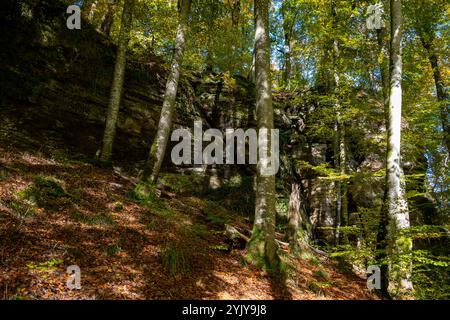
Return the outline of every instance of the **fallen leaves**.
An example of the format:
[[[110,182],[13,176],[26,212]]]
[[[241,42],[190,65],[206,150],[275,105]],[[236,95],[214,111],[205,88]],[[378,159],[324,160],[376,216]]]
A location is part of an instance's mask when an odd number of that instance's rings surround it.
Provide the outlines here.
[[[243,263],[245,251],[232,250],[229,254],[221,250],[225,239],[224,234],[208,221],[201,212],[202,200],[193,196],[179,197],[175,193],[164,197],[165,210],[171,210],[174,214],[168,215],[157,213],[159,207],[149,208],[138,204],[126,195],[133,189],[136,179],[121,172],[99,168],[82,162],[59,162],[39,154],[25,153],[15,149],[0,147],[0,166],[3,171],[0,182],[0,293],[4,299],[278,299],[282,298],[303,299],[327,298],[332,299],[373,299],[365,288],[365,281],[357,276],[345,276],[335,271],[332,261],[323,262],[321,266],[330,277],[326,286],[314,277],[315,266],[302,259],[293,260],[294,276],[285,283],[275,283],[265,272]],[[64,194],[64,201],[57,200],[59,195],[46,190],[58,206],[40,206],[30,215],[20,217],[11,205],[12,201],[23,201],[16,194],[34,184],[37,177],[51,177],[62,186],[60,190],[47,180],[41,180],[41,187],[54,187]],[[164,268],[162,253],[168,244],[184,248],[189,264],[189,270],[184,274],[171,274]],[[81,290],[69,290],[66,285],[67,278],[66,267],[74,264],[81,267]],[[321,288],[319,294],[312,292],[309,285],[315,280]],[[240,222],[239,229],[249,229],[250,225]]]

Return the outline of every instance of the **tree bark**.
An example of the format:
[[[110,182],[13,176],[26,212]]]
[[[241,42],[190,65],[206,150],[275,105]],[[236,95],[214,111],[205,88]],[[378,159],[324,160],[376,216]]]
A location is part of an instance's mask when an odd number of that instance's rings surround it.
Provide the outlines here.
[[[432,68],[433,76],[435,83],[437,99],[440,104],[440,114],[442,125],[444,137],[444,143],[447,149],[448,154],[450,155],[450,116],[449,118],[450,110],[450,105],[448,95],[446,91],[446,87],[443,80],[439,63],[438,55],[433,47],[433,43],[434,35],[430,34],[424,35],[423,32],[420,36],[422,43],[428,54],[428,58]]]
[[[102,21],[100,29],[102,33],[109,36],[111,32],[111,30],[114,20],[114,12],[115,0],[109,0],[108,3],[107,11]]]
[[[283,83],[288,86],[291,75],[292,71],[292,65],[291,58],[292,60],[293,43],[294,29],[297,18],[299,12],[298,8],[294,8],[290,1],[287,0],[282,2],[281,11],[283,28],[284,42],[284,60],[283,79]]]
[[[259,265],[263,265],[270,270],[275,271],[279,264],[279,258],[277,252],[277,245],[275,241],[275,201],[276,197],[275,186],[275,174],[269,175],[263,175],[263,168],[265,159],[259,158],[257,167],[255,216],[252,236],[248,246],[249,251],[248,257],[251,262]],[[269,0],[255,0],[254,4],[255,12],[255,67],[256,89],[256,113],[258,129],[268,129],[268,150],[267,154],[269,158],[272,148],[271,131],[274,127],[274,122],[271,91],[270,68],[269,25]]]
[[[340,52],[338,38],[333,38],[333,66],[334,88],[334,94],[336,115],[335,136],[335,164],[339,169],[341,175],[346,175],[346,162],[345,129],[342,120],[342,107],[340,101],[340,81],[339,66]],[[337,196],[337,201],[335,223],[335,233],[334,231],[335,244],[338,245],[340,241],[340,229],[343,219],[347,214],[347,182],[340,179],[336,182]],[[332,7],[333,29],[337,29],[338,18],[337,11],[336,0],[331,0]]]
[[[288,211],[288,223],[286,235],[286,240],[289,244],[291,248],[294,252],[298,249],[298,231],[301,218],[300,211],[301,200],[300,191],[300,183],[293,182],[290,196],[289,200]]]
[[[382,207],[380,213],[380,217],[377,234],[376,245],[376,260],[380,265],[381,294],[386,298],[390,298],[388,289],[389,285],[389,265],[385,262],[388,258],[387,253],[388,244],[387,233],[388,224],[389,220],[388,215],[388,174],[385,178]],[[385,118],[385,123],[387,128],[389,121],[389,104],[390,82],[389,59],[390,45],[388,41],[386,41],[386,28],[383,27],[377,31],[378,53],[378,64],[380,69],[382,92],[383,103]],[[388,152],[386,152],[385,164],[387,164],[388,160]]]
[[[134,7],[134,0],[125,0],[122,16],[118,47],[113,81],[111,89],[110,101],[109,103],[106,120],[106,125],[104,133],[103,142],[100,158],[101,161],[106,162],[110,160],[112,152],[113,144],[116,132],[116,128],[121,99],[126,65],[126,53],[129,40],[132,21],[132,14]]]
[[[404,261],[404,255],[408,255],[412,247],[412,241],[402,234],[402,230],[408,229],[410,225],[408,207],[404,192],[404,180],[400,154],[401,138],[402,85],[402,49],[401,45],[402,37],[402,5],[401,0],[391,0],[391,34],[390,57],[390,89],[388,113],[388,138],[387,165],[386,169],[387,177],[388,213],[389,220],[388,227],[388,238],[391,256],[390,262],[391,271],[396,268],[396,272],[391,272],[390,276],[390,281],[395,289],[394,295],[401,297],[405,297],[411,294],[412,289],[411,274],[411,268],[410,264]],[[394,279],[393,274],[397,274]]]
[[[157,132],[151,148],[143,175],[142,180],[155,185],[157,181],[168,143],[175,109],[176,98],[180,73],[180,69],[184,53],[186,39],[186,35],[188,30],[188,20],[192,0],[181,0],[180,13],[175,42],[175,54],[167,80],[162,109]]]
[[[96,1],[93,1],[90,7],[88,15],[88,21],[91,22],[93,21],[97,5],[98,0],[94,0]]]

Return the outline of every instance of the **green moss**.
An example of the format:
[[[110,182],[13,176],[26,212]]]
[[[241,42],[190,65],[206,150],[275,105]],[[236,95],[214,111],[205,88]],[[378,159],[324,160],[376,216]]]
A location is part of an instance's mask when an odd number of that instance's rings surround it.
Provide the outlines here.
[[[52,177],[47,177],[37,176],[31,185],[17,193],[17,197],[29,205],[36,206],[47,209],[58,209],[61,205],[66,203],[71,200],[71,196],[68,194],[66,192],[62,186],[62,182]]]
[[[140,205],[148,208],[154,214],[163,218],[167,218],[172,217],[174,213],[168,206],[165,200],[157,196],[156,191],[156,186],[149,184],[139,183],[132,191],[128,193],[128,198],[132,200]]]

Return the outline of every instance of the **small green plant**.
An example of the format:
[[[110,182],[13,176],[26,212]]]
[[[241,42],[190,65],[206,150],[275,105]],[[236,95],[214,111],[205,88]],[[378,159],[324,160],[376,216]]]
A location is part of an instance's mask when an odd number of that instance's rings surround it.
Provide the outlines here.
[[[115,213],[116,212],[119,212],[123,210],[124,208],[124,207],[123,203],[122,203],[118,201],[113,204],[114,208]]]
[[[19,218],[23,218],[31,216],[35,214],[36,213],[35,209],[32,205],[27,202],[23,203],[15,200],[11,200],[8,204],[9,207],[14,211],[15,215]]]
[[[128,198],[129,198],[140,205],[146,207],[150,209],[152,213],[162,218],[168,218],[173,215],[173,211],[168,208],[166,201],[163,199],[158,197],[157,195],[155,186],[141,183],[135,187],[135,189],[128,193]]]
[[[36,270],[41,271],[51,272],[56,269],[57,266],[63,263],[63,260],[59,259],[51,259],[51,260],[44,262],[36,264],[34,263],[29,263],[26,265],[28,269],[32,270]]]
[[[212,245],[208,248],[219,251],[229,251],[229,250],[228,246],[222,245]]]
[[[308,288],[309,290],[319,295],[323,295],[325,289],[330,287],[332,284],[328,282],[314,281],[314,280],[310,282],[309,281]]]
[[[161,255],[163,267],[173,276],[179,274],[183,274],[187,273],[190,269],[190,265],[188,257],[188,254],[184,248],[174,245],[169,245],[162,251]]]
[[[105,248],[105,250],[108,256],[113,256],[121,252],[122,250],[122,249],[119,243],[115,243],[117,244],[109,245]]]
[[[317,266],[321,264],[321,261],[315,256],[311,256],[313,257],[310,257],[308,261],[312,264],[312,265]]]
[[[201,224],[195,224],[193,225],[192,225],[191,229],[193,233],[201,238],[205,238],[208,236],[209,232],[208,228],[205,225]]]
[[[203,210],[206,215],[206,218],[210,223],[221,226],[225,224],[227,220],[224,213],[224,209],[212,201],[207,201]]]
[[[317,278],[321,280],[325,280],[329,279],[330,276],[329,275],[326,271],[321,268],[320,268],[313,271],[313,275]]]

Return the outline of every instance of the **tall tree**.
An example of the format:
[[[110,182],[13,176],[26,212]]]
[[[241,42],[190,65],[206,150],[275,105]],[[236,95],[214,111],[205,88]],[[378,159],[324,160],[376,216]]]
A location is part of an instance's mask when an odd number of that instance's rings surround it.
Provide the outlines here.
[[[340,93],[340,58],[340,51],[339,40],[336,35],[333,39],[333,67],[334,89],[334,105],[336,113],[334,150],[335,158],[335,164],[339,169],[341,176],[346,175],[346,163],[347,159],[345,141],[345,129],[342,118],[342,107]],[[337,198],[335,226],[335,243],[339,245],[340,237],[340,229],[343,217],[347,215],[347,182],[342,180],[342,178],[336,182]],[[339,32],[337,7],[336,0],[331,0],[331,10],[333,31]]]
[[[387,241],[388,211],[388,189],[387,174],[385,179],[383,199],[383,203],[380,214],[380,219],[378,223],[378,229],[376,241],[376,260],[380,262],[381,280],[381,294],[387,297],[389,296],[388,288],[389,286],[388,272],[389,274],[389,265],[385,262],[387,259],[387,251],[388,245]],[[389,49],[390,44],[386,34],[386,28],[383,23],[376,31],[378,50],[378,65],[381,81],[381,87],[386,127],[389,122],[389,94],[390,90]],[[386,152],[385,162],[387,163],[388,152]],[[385,6],[386,1],[380,2]]]
[[[275,239],[275,201],[276,197],[275,182],[275,174],[268,175],[263,173],[265,159],[260,157],[258,160],[256,182],[256,201],[255,216],[252,237],[248,244],[249,252],[249,260],[254,263],[263,265],[272,270],[277,268],[279,261]],[[256,96],[256,113],[258,129],[268,129],[268,151],[266,155],[271,156],[272,144],[271,131],[274,127],[274,121],[271,90],[270,67],[269,24],[269,0],[255,0],[254,4],[255,16],[255,48],[254,46],[255,60]],[[259,138],[259,149],[264,148]]]
[[[96,0],[91,3],[91,5],[87,8],[89,8],[88,17],[87,15],[88,20],[92,23],[92,22],[94,18],[95,13],[97,6],[98,1]]]
[[[175,53],[167,80],[162,109],[157,132],[149,153],[148,159],[144,171],[142,179],[144,182],[156,183],[164,157],[172,125],[173,118],[175,111],[175,105],[181,66],[185,48],[186,36],[188,29],[189,14],[192,0],[181,0],[179,19],[175,42]]]
[[[440,15],[438,13],[445,10],[445,1],[420,1],[418,2],[414,2],[414,22],[418,35],[427,54],[427,57],[431,66],[436,89],[436,95],[440,105],[439,107],[441,120],[443,131],[444,143],[447,149],[448,154],[450,154],[450,107],[449,94],[448,94],[440,63],[439,51],[436,47],[436,27],[439,23]]]
[[[291,187],[291,193],[289,198],[288,209],[288,223],[286,233],[286,239],[294,253],[297,249],[298,245],[298,241],[299,225],[301,222],[301,216],[300,212],[301,208],[301,200],[300,187],[301,189],[300,183],[296,182],[292,182]]]
[[[404,192],[404,179],[400,156],[401,136],[402,102],[402,48],[401,44],[402,38],[402,4],[401,0],[390,0],[391,29],[390,52],[390,87],[388,113],[388,135],[386,173],[386,182],[388,214],[389,220],[387,234],[390,254],[391,270],[389,279],[395,290],[394,294],[401,297],[411,295],[412,288],[410,263],[406,262],[405,255],[408,255],[412,248],[412,241],[401,232],[410,227],[408,207]]]
[[[101,32],[109,36],[111,32],[111,30],[114,20],[114,9],[116,2],[116,0],[108,0],[107,10],[102,20],[100,28]]]
[[[113,81],[111,89],[110,100],[108,108],[102,148],[100,156],[101,161],[106,162],[110,160],[112,152],[113,144],[116,132],[116,128],[122,93],[126,64],[126,53],[128,44],[130,37],[130,33],[132,25],[132,15],[135,0],[125,0],[123,9],[117,54]]]
[[[291,64],[293,44],[294,30],[295,25],[299,11],[299,9],[291,4],[291,0],[287,0],[282,2],[281,7],[282,25],[283,29],[284,45],[284,59],[283,80],[283,84],[287,85],[290,77],[292,68]]]

